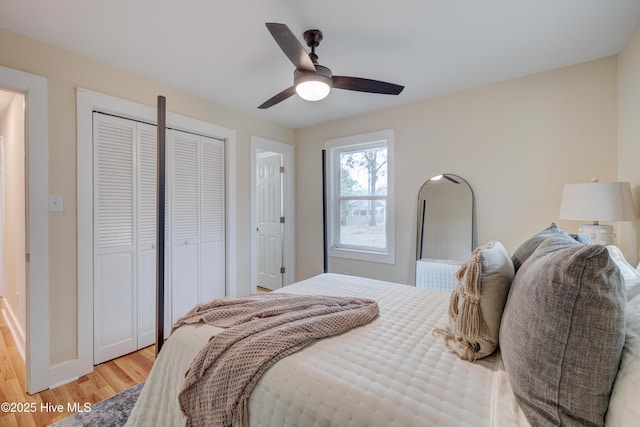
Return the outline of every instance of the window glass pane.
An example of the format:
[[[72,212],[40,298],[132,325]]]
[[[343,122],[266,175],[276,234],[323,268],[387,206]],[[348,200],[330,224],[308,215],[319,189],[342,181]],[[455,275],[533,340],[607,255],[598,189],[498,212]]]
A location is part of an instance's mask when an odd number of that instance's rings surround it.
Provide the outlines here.
[[[360,246],[372,248],[386,248],[386,200],[373,200],[340,200],[340,228],[339,245]]]
[[[381,195],[387,195],[387,151],[386,147],[377,147],[379,148],[361,149],[353,151],[343,151],[339,153],[340,167],[340,196],[358,196]]]

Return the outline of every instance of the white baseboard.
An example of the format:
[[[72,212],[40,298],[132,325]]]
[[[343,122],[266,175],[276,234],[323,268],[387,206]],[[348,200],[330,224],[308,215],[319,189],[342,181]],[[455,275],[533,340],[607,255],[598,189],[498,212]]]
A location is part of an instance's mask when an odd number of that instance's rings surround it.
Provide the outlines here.
[[[2,298],[2,313],[9,327],[10,331],[23,362],[25,361],[26,347],[26,339],[24,331],[20,325],[17,318],[13,312],[10,306],[5,298]]]

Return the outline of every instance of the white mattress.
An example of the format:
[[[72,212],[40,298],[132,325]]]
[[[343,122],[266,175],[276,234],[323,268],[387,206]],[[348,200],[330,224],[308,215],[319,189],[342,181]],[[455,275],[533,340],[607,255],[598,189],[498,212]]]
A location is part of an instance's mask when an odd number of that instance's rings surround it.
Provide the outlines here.
[[[336,337],[321,340],[299,352],[285,358],[269,369],[258,383],[250,400],[250,422],[252,426],[452,426],[506,426],[519,424],[517,414],[511,413],[514,406],[503,399],[513,398],[505,388],[499,357],[495,355],[473,363],[462,361],[446,349],[442,340],[432,334],[433,327],[444,325],[449,294],[402,285],[336,274],[324,274],[287,287],[280,291],[288,293],[367,297],[379,302],[380,316],[369,324]],[[179,328],[166,343],[157,360],[127,424],[139,426],[184,425],[177,398],[188,365],[201,346],[219,329],[206,325],[191,325]]]

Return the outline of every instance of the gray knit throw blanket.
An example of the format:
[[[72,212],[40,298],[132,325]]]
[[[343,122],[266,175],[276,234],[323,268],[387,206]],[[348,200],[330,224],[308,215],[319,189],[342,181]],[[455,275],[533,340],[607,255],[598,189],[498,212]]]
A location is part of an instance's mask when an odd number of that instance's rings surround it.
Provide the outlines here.
[[[179,395],[180,407],[187,418],[186,427],[215,426],[231,426],[235,423],[242,427],[249,426],[248,401],[253,389],[265,371],[281,359],[301,349],[319,339],[340,334],[369,322],[378,315],[378,306],[375,301],[366,299],[324,296],[297,295],[281,293],[258,293],[240,298],[227,298],[215,300],[197,306],[175,323],[173,330],[182,325],[202,322],[227,329],[211,338],[193,360],[187,372],[184,386]]]

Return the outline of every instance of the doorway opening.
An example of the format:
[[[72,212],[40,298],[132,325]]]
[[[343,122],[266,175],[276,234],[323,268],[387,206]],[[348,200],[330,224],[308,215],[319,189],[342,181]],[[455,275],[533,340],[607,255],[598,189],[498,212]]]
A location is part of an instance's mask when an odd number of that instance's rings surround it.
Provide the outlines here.
[[[25,174],[26,163],[25,152],[25,94],[15,91],[4,89],[0,91],[0,261],[0,296],[2,296],[2,310],[23,362],[25,358],[26,348],[27,303],[26,299],[27,285],[26,239],[27,233],[26,185]]]
[[[293,145],[286,144],[254,136],[251,140],[252,151],[251,180],[252,248],[252,290],[275,290],[292,283],[295,279],[295,268],[294,233],[295,227],[293,206]]]
[[[284,263],[284,244],[283,240],[285,223],[283,189],[285,169],[283,162],[283,154],[269,151],[259,151],[256,156],[257,222],[256,232],[258,233],[257,242],[258,281],[257,285],[259,289],[275,290],[282,287],[286,270]]]

